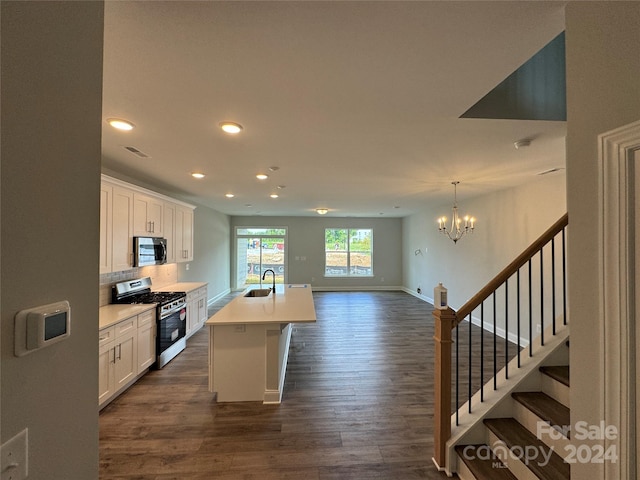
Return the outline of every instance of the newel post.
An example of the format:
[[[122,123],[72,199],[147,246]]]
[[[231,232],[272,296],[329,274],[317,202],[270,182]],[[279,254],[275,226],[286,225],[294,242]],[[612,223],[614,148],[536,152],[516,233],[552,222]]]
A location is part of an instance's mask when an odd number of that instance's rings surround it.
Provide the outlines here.
[[[439,469],[443,469],[446,464],[446,444],[451,435],[451,371],[452,329],[456,319],[455,311],[448,307],[444,309],[434,309],[433,314],[435,322],[435,366],[434,371],[435,375],[434,388],[434,462]]]

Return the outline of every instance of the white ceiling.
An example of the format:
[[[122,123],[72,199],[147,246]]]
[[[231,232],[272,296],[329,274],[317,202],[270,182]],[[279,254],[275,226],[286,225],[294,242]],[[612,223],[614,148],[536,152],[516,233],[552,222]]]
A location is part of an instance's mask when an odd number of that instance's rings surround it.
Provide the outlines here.
[[[116,131],[103,121],[103,167],[230,215],[315,215],[315,208],[329,208],[329,216],[405,216],[423,209],[429,202],[450,203],[453,196],[452,180],[460,180],[459,200],[535,180],[537,173],[564,165],[565,122],[510,120],[459,119],[462,114],[563,30],[563,2],[541,1],[424,1],[283,2],[205,1],[106,1],[105,8],[103,118],[122,117],[137,125],[131,132]],[[217,125],[225,119],[241,123],[245,130],[235,138],[222,133]],[[534,140],[529,148],[516,150],[513,143],[526,137]],[[151,157],[143,160],[122,147],[131,145]],[[207,174],[199,181],[189,175],[196,170]],[[271,177],[259,182],[254,175],[263,171]],[[268,198],[270,193],[281,194],[277,199]]]

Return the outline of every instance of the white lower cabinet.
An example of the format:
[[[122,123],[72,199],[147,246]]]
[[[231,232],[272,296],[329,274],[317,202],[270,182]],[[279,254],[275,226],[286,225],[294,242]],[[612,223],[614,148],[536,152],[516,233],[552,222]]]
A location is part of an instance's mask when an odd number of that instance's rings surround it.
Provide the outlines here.
[[[115,391],[115,375],[113,367],[111,365],[115,363],[115,342],[114,338],[115,330],[114,326],[100,331],[99,336],[99,396],[98,394],[99,405],[101,405],[110,398]]]
[[[98,404],[102,406],[127,388],[145,372],[155,362],[155,310],[150,310],[128,318],[99,331],[99,385]]]
[[[202,327],[207,319],[207,285],[187,293],[187,337],[194,333]]]
[[[137,340],[138,344],[138,350],[137,373],[140,374],[147,370],[155,361],[155,349],[156,331],[155,312],[151,310],[142,314],[138,315],[138,336]]]

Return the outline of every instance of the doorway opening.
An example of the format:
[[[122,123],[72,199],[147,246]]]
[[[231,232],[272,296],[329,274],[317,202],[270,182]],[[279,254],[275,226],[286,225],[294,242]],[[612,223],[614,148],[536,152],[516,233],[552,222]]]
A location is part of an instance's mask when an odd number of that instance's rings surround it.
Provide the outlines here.
[[[236,232],[236,289],[243,289],[251,285],[260,284],[265,271],[270,269],[275,272],[275,282],[281,284],[286,282],[287,270],[286,260],[287,256],[287,229],[280,227],[265,227],[257,228],[237,227]]]

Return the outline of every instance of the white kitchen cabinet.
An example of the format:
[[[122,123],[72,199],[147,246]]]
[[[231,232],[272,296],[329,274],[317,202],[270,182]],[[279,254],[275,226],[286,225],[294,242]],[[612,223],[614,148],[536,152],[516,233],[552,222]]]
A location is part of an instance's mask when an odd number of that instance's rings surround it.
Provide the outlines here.
[[[133,317],[119,323],[115,327],[116,332],[115,337],[115,361],[114,365],[115,383],[116,391],[123,387],[137,375],[137,317]]]
[[[193,240],[194,218],[194,213],[192,208],[185,207],[178,205],[176,209],[176,229],[175,233],[176,241],[176,262],[185,262],[193,260]]]
[[[176,263],[176,213],[177,205],[170,202],[165,202],[163,214],[163,223],[164,235],[167,241],[167,263]]]
[[[112,218],[112,271],[116,272],[131,269],[133,266],[133,192],[125,188],[118,186],[113,186]]]
[[[99,379],[99,391],[98,400],[100,405],[110,398],[115,391],[115,377],[113,373],[113,369],[111,365],[115,362],[115,329],[111,327],[100,331],[99,336],[99,367],[98,371]]]
[[[198,320],[199,328],[204,325],[204,324],[208,318],[208,311],[207,304],[208,300],[207,295],[207,287],[203,287],[198,291],[200,292],[197,303],[198,307]]]
[[[100,274],[112,272],[112,245],[113,195],[113,186],[102,182],[100,194],[100,245],[99,268]]]
[[[190,336],[202,327],[207,319],[207,285],[191,291],[187,293],[187,336]]]
[[[133,269],[133,236],[165,237],[167,241],[167,263],[184,262],[193,260],[194,206],[190,205],[102,174],[100,205],[100,253],[99,262],[100,274]]]
[[[156,338],[156,331],[155,310],[150,310],[138,315],[137,320],[137,370],[137,374],[143,373],[155,362]]]
[[[136,192],[134,195],[134,236],[141,236],[161,237],[164,235],[163,224],[163,217],[164,201],[160,198]]]
[[[99,391],[98,402],[100,406],[116,394],[127,387],[137,376],[137,316],[133,316],[99,332]]]

